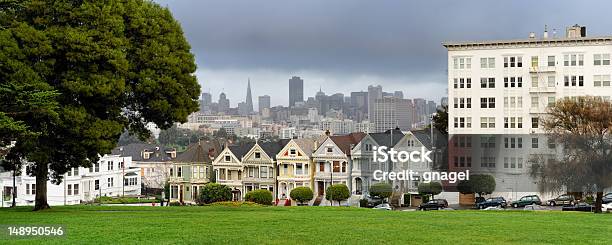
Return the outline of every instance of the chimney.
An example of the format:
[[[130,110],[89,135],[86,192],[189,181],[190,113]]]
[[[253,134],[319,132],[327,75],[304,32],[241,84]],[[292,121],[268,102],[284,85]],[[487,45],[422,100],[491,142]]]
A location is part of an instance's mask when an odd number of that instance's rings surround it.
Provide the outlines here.
[[[328,128],[325,132],[325,135],[329,137],[330,136],[330,132]]]
[[[545,25],[545,29],[543,34],[543,38],[546,39],[548,39],[548,34],[547,25]]]

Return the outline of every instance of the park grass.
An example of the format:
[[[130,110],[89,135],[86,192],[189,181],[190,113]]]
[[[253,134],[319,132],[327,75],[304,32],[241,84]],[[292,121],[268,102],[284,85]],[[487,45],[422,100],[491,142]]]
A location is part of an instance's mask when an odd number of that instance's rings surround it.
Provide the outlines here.
[[[66,238],[50,238],[10,240],[0,240],[0,243],[71,244],[132,244],[136,243],[161,244],[323,244],[518,244],[612,244],[612,215],[574,212],[544,211],[540,212],[518,211],[447,211],[413,212],[388,211],[343,207],[227,207],[223,206],[191,207],[119,207],[97,206],[73,206],[69,207],[57,207],[39,212],[31,212],[29,206],[12,209],[0,209],[0,226],[14,224],[27,224],[38,225],[49,224],[64,225],[66,229]]]

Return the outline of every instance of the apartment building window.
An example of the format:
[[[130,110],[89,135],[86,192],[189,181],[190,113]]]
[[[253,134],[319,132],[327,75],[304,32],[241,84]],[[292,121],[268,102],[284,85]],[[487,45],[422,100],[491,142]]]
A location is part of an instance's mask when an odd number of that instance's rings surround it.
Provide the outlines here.
[[[548,106],[553,106],[555,103],[555,97],[553,96],[549,96],[548,99]]]
[[[513,149],[516,148],[522,148],[522,138],[520,137],[504,137],[504,147]]]
[[[536,88],[539,87],[538,78],[537,76],[532,76],[532,87]]]
[[[454,98],[454,108],[471,108],[471,98]]]
[[[522,108],[522,97],[518,96],[520,97],[504,97],[504,107],[507,108]]]
[[[495,148],[495,138],[494,136],[488,137],[484,136],[482,137],[481,138],[481,148]]]
[[[523,168],[523,159],[521,158],[510,157],[505,157],[504,160],[504,168]]]
[[[454,57],[453,60],[453,68],[456,69],[471,69],[471,58],[469,57]]]
[[[495,59],[494,57],[491,57],[487,58],[480,58],[481,68],[485,69],[490,68],[495,68]]]
[[[579,75],[581,76],[571,75],[573,76],[564,76],[564,85],[567,87],[571,86],[573,87],[580,86],[580,87],[584,86],[584,76]]]
[[[547,142],[549,150],[550,149],[554,149],[556,148],[556,144],[554,140],[549,138]]]
[[[94,172],[100,172],[100,162],[99,164],[98,162],[94,164]]]
[[[198,169],[201,167],[197,166],[192,166],[193,173],[192,177],[194,178],[198,178]]]
[[[79,184],[74,184],[73,187],[73,195],[79,195]]]
[[[520,77],[504,77],[504,87],[507,88],[522,87],[522,77],[518,76]]]
[[[481,117],[481,128],[495,128],[495,118],[493,117]]]
[[[255,152],[255,159],[260,159],[261,157],[261,153],[259,152]]]
[[[495,78],[491,77],[492,78],[481,78],[481,88],[495,88]]]
[[[539,104],[539,98],[537,96],[533,96],[532,98],[531,96],[531,108],[538,108]]]
[[[227,155],[226,155],[224,160],[226,161],[224,162],[231,162],[231,156]]]
[[[296,151],[296,149],[290,149],[290,155],[292,155],[293,156],[297,154]]]
[[[107,187],[113,187],[114,185],[114,178],[110,177],[112,178],[107,178]]]
[[[531,144],[532,142],[532,148],[536,149],[539,148],[539,139],[535,137],[530,140],[532,140]]]
[[[178,197],[178,186],[171,186],[171,198],[173,199],[177,199]]]
[[[594,65],[597,66],[606,65],[610,65],[610,54],[594,54]]]
[[[548,87],[555,87],[556,83],[555,78],[555,76],[548,76],[547,79],[548,85],[547,83]]]
[[[182,167],[180,166],[178,167],[177,168],[177,177],[182,177]]]
[[[340,162],[338,161],[333,161],[333,172],[340,172]]]
[[[319,172],[325,172],[325,164],[324,162],[320,162],[319,165]]]
[[[31,194],[33,189],[35,190],[35,188],[31,186],[33,186],[36,184],[26,184],[26,194],[29,195]]]
[[[109,161],[108,164],[107,170],[110,171],[112,171],[114,169],[114,165],[113,161]]]
[[[72,195],[72,184],[68,184],[67,187],[66,194],[68,195]]]
[[[481,98],[481,108],[495,108],[495,98],[493,97],[489,98]]]
[[[537,56],[532,56],[531,59],[531,67],[535,67],[534,68],[539,66],[539,57]]]
[[[471,163],[472,163],[471,157],[467,156],[468,157],[462,156],[455,156],[454,159],[454,166],[457,167],[471,167]]]
[[[565,54],[564,57],[564,66],[584,66],[584,55],[582,54]]]
[[[455,128],[471,128],[471,117],[455,117],[454,120],[454,124]]]
[[[594,86],[597,87],[607,86],[608,88],[611,84],[611,82],[610,75],[595,75],[593,80],[594,82]]]
[[[99,190],[100,188],[100,180],[95,180],[94,183],[94,190]]]
[[[522,56],[508,56],[504,57],[504,68],[513,67],[522,67]]]
[[[471,148],[472,146],[472,141],[471,136],[456,136],[455,145],[455,147],[466,148]]]
[[[531,127],[534,128],[538,128],[539,126],[539,119],[538,117],[535,117],[531,118],[531,120],[532,121],[531,124],[532,124]]]
[[[547,65],[550,67],[554,67],[556,62],[555,61],[555,56],[548,56]]]
[[[522,117],[504,117],[504,128],[522,128]]]
[[[481,167],[486,168],[495,168],[495,157],[482,157],[481,160]]]
[[[207,167],[201,166],[199,169],[199,177],[201,178],[205,178],[206,176],[205,172],[206,168]]]
[[[471,78],[454,78],[454,88],[471,88]]]

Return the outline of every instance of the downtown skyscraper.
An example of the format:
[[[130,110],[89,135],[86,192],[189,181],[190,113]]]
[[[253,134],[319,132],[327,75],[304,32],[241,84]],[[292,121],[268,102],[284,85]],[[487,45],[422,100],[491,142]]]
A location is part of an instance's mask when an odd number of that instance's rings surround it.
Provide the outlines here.
[[[298,102],[302,102],[304,101],[303,96],[303,80],[299,77],[297,76],[293,76],[289,81],[289,105],[290,107],[294,107],[297,101]]]

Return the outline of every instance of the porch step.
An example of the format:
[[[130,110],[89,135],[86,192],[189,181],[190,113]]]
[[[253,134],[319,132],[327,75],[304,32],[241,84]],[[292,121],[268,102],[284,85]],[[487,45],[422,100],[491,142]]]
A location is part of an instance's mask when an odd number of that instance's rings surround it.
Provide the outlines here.
[[[314,202],[313,201],[313,206],[320,206],[321,202],[322,202],[323,196],[317,196]]]

